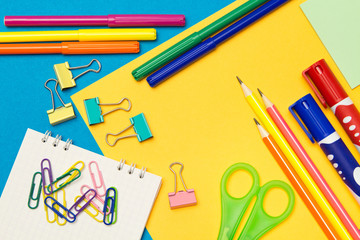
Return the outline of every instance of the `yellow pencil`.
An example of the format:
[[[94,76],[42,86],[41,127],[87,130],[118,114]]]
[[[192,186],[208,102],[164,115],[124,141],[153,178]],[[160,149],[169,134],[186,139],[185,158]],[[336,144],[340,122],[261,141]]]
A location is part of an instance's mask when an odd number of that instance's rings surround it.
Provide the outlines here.
[[[313,196],[337,232],[341,239],[347,239],[352,240],[351,236],[338,217],[316,184],[302,164],[300,160],[287,142],[266,111],[253,94],[251,90],[237,77],[239,81],[243,91],[246,99],[248,103],[255,113],[273,137],[278,145],[302,180]]]

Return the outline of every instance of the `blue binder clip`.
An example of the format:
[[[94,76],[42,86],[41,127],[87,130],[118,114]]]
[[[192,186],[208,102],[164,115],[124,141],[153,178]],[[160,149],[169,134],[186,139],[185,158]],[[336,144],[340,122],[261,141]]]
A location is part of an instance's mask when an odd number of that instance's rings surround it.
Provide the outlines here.
[[[118,141],[125,138],[136,137],[137,137],[139,142],[141,142],[153,137],[145,117],[143,113],[140,114],[135,116],[131,118],[130,119],[131,125],[129,126],[117,133],[110,133],[106,134],[106,139],[105,137],[106,143],[110,146],[114,146],[117,142]],[[110,135],[115,136],[119,135],[127,130],[132,127],[133,127],[134,130],[136,134],[129,135],[117,138],[113,144],[108,143],[108,136]]]
[[[89,125],[92,125],[104,122],[104,116],[108,114],[117,110],[119,110],[130,111],[131,107],[131,103],[129,99],[127,98],[122,98],[119,102],[115,103],[105,103],[101,104],[98,97],[94,98],[84,100],[84,103],[88,119]],[[127,100],[129,105],[127,109],[119,107],[107,112],[103,114],[100,106],[103,105],[103,106],[108,105],[117,105],[121,104],[124,100]]]

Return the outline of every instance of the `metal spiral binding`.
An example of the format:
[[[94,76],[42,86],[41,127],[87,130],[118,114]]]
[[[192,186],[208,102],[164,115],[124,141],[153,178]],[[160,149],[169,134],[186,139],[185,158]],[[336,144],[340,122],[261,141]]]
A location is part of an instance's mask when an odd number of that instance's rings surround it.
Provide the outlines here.
[[[55,139],[53,143],[53,146],[56,147],[58,146],[59,142],[62,138],[62,136],[57,134]]]
[[[120,172],[123,168],[125,164],[125,160],[123,159],[121,159],[117,167],[117,168]],[[147,168],[143,167],[140,172],[139,174],[139,178],[144,178],[145,174],[147,170]],[[136,164],[132,163],[128,172],[129,174],[133,174],[135,170],[136,166]]]
[[[62,136],[58,134],[57,134],[52,144],[55,147],[57,147],[62,138]],[[47,142],[48,138],[51,136],[52,132],[47,130],[45,133],[43,138],[41,138],[41,140],[43,143]],[[69,150],[71,143],[72,145],[72,141],[71,139],[67,139],[67,140],[64,147],[63,148],[65,151]]]

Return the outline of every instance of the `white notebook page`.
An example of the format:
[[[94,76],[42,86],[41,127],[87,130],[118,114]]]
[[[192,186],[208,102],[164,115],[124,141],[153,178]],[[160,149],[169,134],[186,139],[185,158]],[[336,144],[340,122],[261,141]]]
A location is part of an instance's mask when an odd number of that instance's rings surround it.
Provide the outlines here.
[[[91,152],[71,144],[68,152],[63,149],[65,142],[61,140],[57,147],[53,147],[54,137],[49,137],[45,144],[41,140],[45,134],[28,129],[14,164],[0,200],[0,239],[34,239],[38,240],[43,239],[107,239],[112,238],[128,240],[140,240],[161,184],[161,177],[146,172],[143,178],[139,177],[141,170],[136,168],[133,174],[129,174],[130,165],[126,165],[118,171],[119,162]],[[40,198],[39,206],[33,210],[28,207],[28,200],[33,174],[41,171],[40,167],[41,161],[47,157],[51,162],[54,180],[65,172],[76,162],[80,160],[84,162],[85,166],[81,173],[80,178],[64,188],[66,194],[67,208],[71,207],[74,202],[75,197],[81,195],[80,190],[81,186],[85,184],[93,188],[88,165],[90,161],[97,161],[103,176],[106,188],[111,187],[116,187],[118,191],[117,220],[115,224],[107,226],[103,223],[97,222],[86,213],[82,212],[77,216],[75,223],[66,223],[63,227],[55,223],[47,223],[44,207],[43,197]]]

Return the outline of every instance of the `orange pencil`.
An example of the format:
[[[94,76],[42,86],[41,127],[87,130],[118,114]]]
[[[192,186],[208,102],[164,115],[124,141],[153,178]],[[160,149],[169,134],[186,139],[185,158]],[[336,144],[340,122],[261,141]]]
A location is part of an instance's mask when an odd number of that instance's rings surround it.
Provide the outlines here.
[[[259,131],[263,141],[272,155],[275,159],[291,183],[298,193],[317,222],[324,232],[328,239],[341,239],[333,228],[329,221],[323,212],[320,207],[312,196],[307,188],[299,176],[290,164],[288,160],[283,153],[275,141],[272,137],[259,123],[256,119],[254,119]]]
[[[15,44],[0,44],[0,55],[6,55],[29,54],[62,54],[66,55],[83,54],[105,54],[128,53],[139,53],[139,41],[118,41],[116,42],[73,42],[51,43],[37,43]]]

